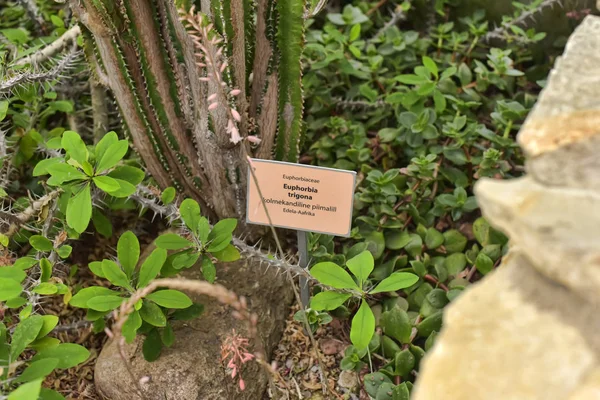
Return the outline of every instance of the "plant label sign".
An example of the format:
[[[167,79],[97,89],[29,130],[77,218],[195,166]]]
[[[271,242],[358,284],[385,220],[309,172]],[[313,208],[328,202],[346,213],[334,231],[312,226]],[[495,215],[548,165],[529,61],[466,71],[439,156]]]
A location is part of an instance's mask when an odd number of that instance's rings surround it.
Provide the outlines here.
[[[269,216],[274,226],[346,237],[350,235],[356,172],[284,162],[256,159],[252,159],[250,168],[254,168],[255,181],[249,169],[248,174],[247,211],[247,223],[269,225]],[[257,189],[256,180],[261,187]],[[268,211],[268,217],[264,205]]]

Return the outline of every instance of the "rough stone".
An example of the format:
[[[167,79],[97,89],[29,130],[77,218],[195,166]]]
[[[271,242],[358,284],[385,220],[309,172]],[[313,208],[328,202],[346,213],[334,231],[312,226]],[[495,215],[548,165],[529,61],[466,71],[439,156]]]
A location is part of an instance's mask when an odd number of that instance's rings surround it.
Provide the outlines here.
[[[432,350],[424,357],[412,400],[517,400],[600,400],[600,315],[598,311],[600,274],[600,177],[600,17],[588,16],[570,38],[565,53],[558,62],[538,102],[519,133],[519,142],[526,152],[528,176],[508,181],[481,180],[474,188],[483,213],[489,222],[510,237],[511,249],[499,268],[467,291],[445,310],[443,327]]]
[[[241,372],[247,388],[240,392],[237,381],[230,377],[221,363],[220,347],[223,340],[233,329],[243,334],[245,330],[245,324],[233,318],[230,309],[210,299],[196,296],[193,300],[205,304],[205,312],[201,317],[175,326],[176,343],[170,348],[164,350],[157,361],[151,363],[144,361],[142,353],[142,340],[138,339],[132,344],[126,346],[125,351],[136,378],[149,377],[150,381],[144,385],[146,400],[222,400],[226,399],[255,400],[262,398],[268,378],[264,370],[257,363],[249,362]],[[279,341],[293,296],[291,289],[283,275],[277,274],[271,269],[265,274],[264,267],[240,262],[217,265],[218,282],[247,298],[250,310],[258,314],[258,337],[262,338],[265,349],[268,354]],[[136,400],[140,399],[120,357],[116,343],[109,342],[103,349],[97,361],[95,372],[95,384],[101,395],[110,400]],[[197,269],[192,268],[184,276],[195,280],[199,278]]]
[[[351,390],[357,388],[359,384],[358,377],[357,373],[353,371],[344,370],[339,375],[337,384],[341,387]]]

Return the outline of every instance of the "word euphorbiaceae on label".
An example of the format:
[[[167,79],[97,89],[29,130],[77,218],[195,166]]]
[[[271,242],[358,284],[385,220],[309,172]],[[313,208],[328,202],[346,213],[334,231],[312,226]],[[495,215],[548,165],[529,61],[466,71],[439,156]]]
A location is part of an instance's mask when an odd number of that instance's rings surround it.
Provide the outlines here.
[[[267,160],[253,159],[251,166],[254,170],[260,191],[252,177],[248,177],[247,223],[269,225],[269,216],[274,226],[341,236],[350,236],[353,200],[356,172]],[[262,201],[268,210],[268,217]]]

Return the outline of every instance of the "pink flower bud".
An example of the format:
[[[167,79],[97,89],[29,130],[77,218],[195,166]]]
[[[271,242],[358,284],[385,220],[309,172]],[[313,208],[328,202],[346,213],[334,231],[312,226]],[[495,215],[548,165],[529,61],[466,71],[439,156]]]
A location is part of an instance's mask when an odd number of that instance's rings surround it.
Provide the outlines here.
[[[210,103],[211,102],[216,99],[217,95],[217,93],[215,93],[211,94],[207,99]]]
[[[246,140],[247,139],[250,142],[254,144],[259,144],[261,141],[261,139],[256,136],[247,136]]]
[[[238,89],[234,89],[230,91],[230,95],[232,96],[236,96],[240,94],[241,92],[242,91]]]
[[[241,120],[241,117],[239,113],[235,109],[231,109],[231,112],[234,119],[238,122],[242,121]]]
[[[214,110],[218,107],[218,103],[217,102],[213,102],[215,103],[211,103],[208,107],[209,112],[210,111]]]
[[[239,383],[240,389],[240,390],[244,391],[242,390],[245,390],[245,383],[243,379],[240,379]]]

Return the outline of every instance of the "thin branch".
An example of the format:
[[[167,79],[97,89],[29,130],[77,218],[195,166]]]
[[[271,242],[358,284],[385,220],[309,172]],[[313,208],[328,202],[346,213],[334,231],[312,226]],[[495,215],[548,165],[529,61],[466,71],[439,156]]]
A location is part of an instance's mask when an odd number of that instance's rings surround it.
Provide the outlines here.
[[[81,53],[80,53],[74,45],[70,52],[61,59],[54,67],[47,71],[39,73],[34,73],[30,71],[18,74],[0,82],[0,93],[7,92],[20,85],[37,82],[45,82],[54,80],[60,77],[61,73],[73,65]]]
[[[70,43],[75,43],[77,37],[81,32],[79,25],[74,25],[61,36],[45,47],[32,54],[18,60],[13,64],[16,66],[24,65],[28,64],[35,65],[47,60],[58,53]]]
[[[42,208],[48,206],[53,201],[62,193],[62,189],[57,189],[32,202],[31,205],[22,212],[16,215],[5,213],[1,213],[1,217],[3,218],[5,223],[8,222],[8,228],[3,234],[10,237],[17,232],[19,228],[40,212]]]
[[[384,26],[379,29],[375,34],[368,42],[370,43],[376,40],[384,34],[389,29],[395,26],[400,22],[406,20],[407,16],[401,4],[396,7],[396,8],[392,14],[390,20],[385,23]]]

